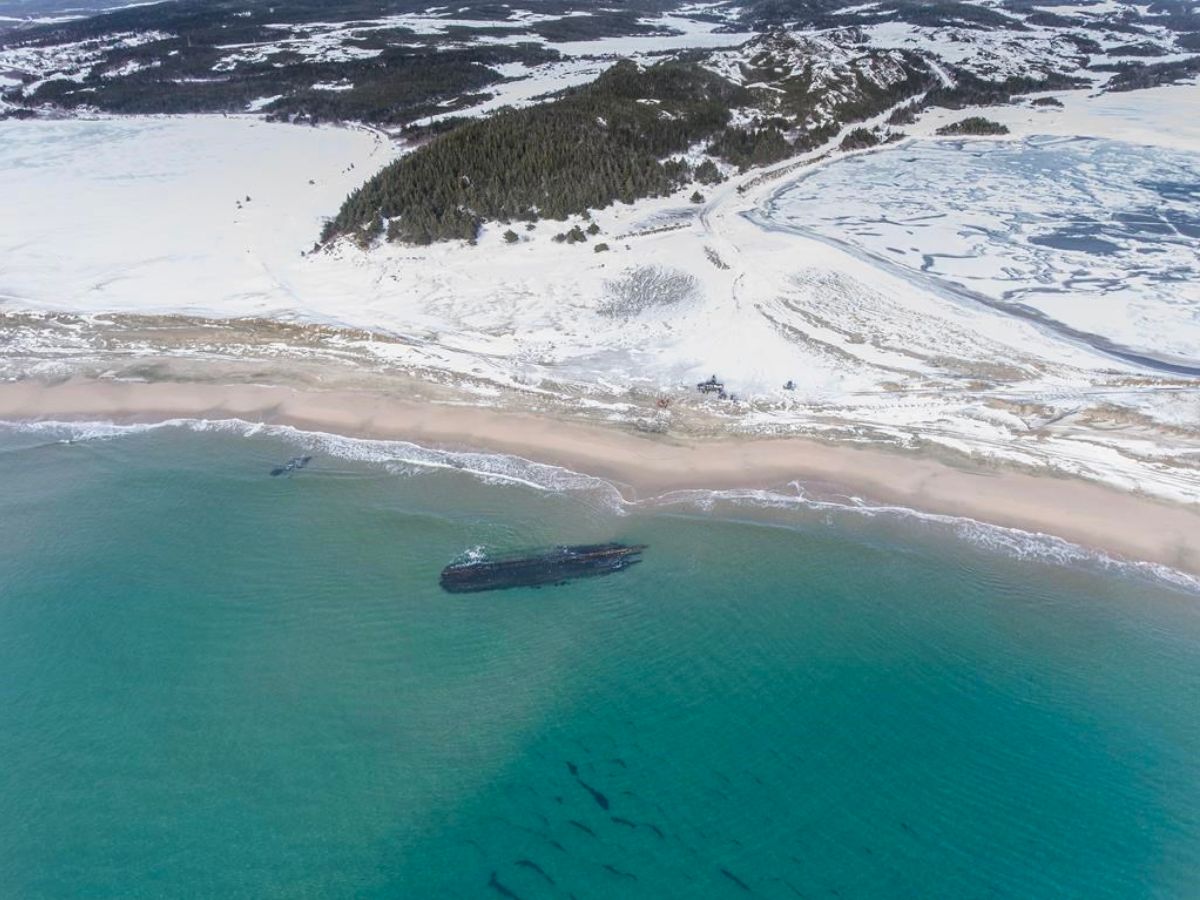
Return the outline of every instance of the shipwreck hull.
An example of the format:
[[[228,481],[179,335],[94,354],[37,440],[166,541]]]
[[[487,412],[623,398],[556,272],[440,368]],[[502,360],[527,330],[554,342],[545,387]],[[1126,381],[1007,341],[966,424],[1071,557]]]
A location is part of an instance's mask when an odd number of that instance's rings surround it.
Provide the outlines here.
[[[645,545],[610,544],[559,546],[540,551],[452,563],[442,571],[439,583],[449,593],[465,593],[559,584],[582,578],[603,576],[622,571],[639,562]]]

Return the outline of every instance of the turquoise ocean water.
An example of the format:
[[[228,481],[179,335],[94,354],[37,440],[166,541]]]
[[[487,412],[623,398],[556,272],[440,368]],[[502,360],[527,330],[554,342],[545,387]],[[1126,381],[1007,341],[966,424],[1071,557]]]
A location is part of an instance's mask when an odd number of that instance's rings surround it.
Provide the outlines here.
[[[700,498],[621,508],[602,484],[516,463],[277,433],[177,427],[107,435],[103,429],[0,430],[0,896],[110,896],[516,898],[1200,897],[1200,594],[1188,586],[1070,555],[1063,547],[969,526],[747,497]],[[452,596],[438,590],[438,570],[464,550],[606,539],[647,542],[646,562],[620,575],[549,589]],[[316,459],[293,478],[268,478],[268,468],[304,451]],[[486,480],[458,469],[489,468]]]

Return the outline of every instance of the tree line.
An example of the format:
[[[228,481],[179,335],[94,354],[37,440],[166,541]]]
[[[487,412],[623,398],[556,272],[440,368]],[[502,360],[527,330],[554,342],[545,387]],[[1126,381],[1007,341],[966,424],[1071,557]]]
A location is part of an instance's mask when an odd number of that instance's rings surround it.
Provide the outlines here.
[[[620,200],[631,202],[641,197],[669,193],[693,177],[693,169],[681,160],[668,158],[727,127],[731,107],[742,99],[742,90],[696,64],[670,61],[644,68],[623,60],[590,84],[567,92],[559,101],[518,110],[504,110],[485,120],[472,121],[438,137],[389,166],[351,195],[325,229],[323,240],[349,233],[371,240],[386,228],[389,239],[421,244],[443,239],[473,239],[482,220],[531,221],[541,218],[561,219]],[[712,178],[711,166],[703,175]]]

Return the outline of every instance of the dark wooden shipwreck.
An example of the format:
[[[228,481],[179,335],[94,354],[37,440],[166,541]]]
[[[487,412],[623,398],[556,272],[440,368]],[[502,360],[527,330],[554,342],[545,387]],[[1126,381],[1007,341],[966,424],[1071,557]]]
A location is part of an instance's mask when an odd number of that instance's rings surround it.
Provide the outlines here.
[[[275,477],[283,475],[291,475],[307,466],[311,461],[313,457],[308,455],[291,458],[287,463],[280,466],[275,467],[270,470],[270,476]]]
[[[561,584],[580,578],[602,576],[621,571],[639,562],[646,545],[627,545],[615,543],[589,545],[559,546],[532,552],[495,555],[452,563],[443,569],[440,579],[442,589],[452,593],[467,593],[509,588]]]

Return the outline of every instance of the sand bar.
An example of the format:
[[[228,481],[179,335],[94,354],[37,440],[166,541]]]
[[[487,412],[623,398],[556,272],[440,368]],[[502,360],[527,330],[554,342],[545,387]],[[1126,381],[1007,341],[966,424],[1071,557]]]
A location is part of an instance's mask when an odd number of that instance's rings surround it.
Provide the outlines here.
[[[619,482],[632,499],[685,489],[775,488],[796,481],[834,485],[849,494],[873,501],[1047,534],[1128,558],[1161,564],[1200,575],[1200,507],[1167,503],[1079,479],[952,465],[937,459],[879,449],[826,444],[802,438],[728,438],[694,439],[652,435],[523,413],[410,401],[370,391],[314,391],[272,386],[121,382],[76,379],[53,385],[29,381],[0,384],[0,419],[11,421],[62,420],[149,423],[173,418],[238,419],[366,438],[404,440],[432,447],[502,452]]]

